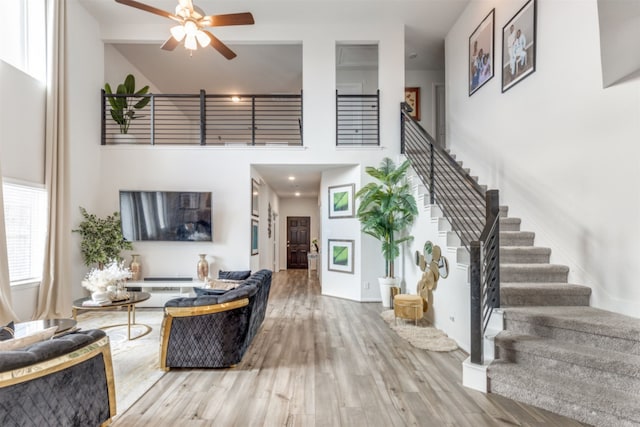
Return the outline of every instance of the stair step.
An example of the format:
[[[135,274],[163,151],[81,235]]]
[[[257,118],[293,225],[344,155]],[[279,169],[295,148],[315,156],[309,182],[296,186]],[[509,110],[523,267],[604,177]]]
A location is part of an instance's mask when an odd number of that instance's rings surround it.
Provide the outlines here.
[[[637,426],[640,421],[640,407],[637,403],[637,395],[617,390],[613,390],[604,385],[592,382],[580,381],[568,375],[563,375],[555,373],[547,373],[539,369],[531,369],[507,362],[496,361],[488,369],[489,385],[491,393],[497,394],[590,424],[600,426]]]
[[[551,249],[547,248],[530,246],[502,246],[500,249],[500,263],[525,263],[538,264],[549,263]]]
[[[550,283],[546,282],[540,283],[516,283],[502,282],[500,286],[501,307],[528,306],[589,306],[591,291],[589,287],[579,285],[563,283]]]
[[[568,278],[569,268],[563,265],[547,264],[510,264],[501,262],[500,271],[500,277],[502,282],[551,282],[566,283]]]
[[[636,355],[640,355],[640,319],[590,307],[570,306],[559,307],[549,306],[541,306],[537,307],[516,307],[504,308],[505,329],[522,334],[534,335],[609,350]]]
[[[535,235],[535,233],[528,231],[500,231],[500,246],[533,246]]]
[[[521,222],[520,218],[501,217],[500,220],[500,230],[503,231],[520,231]]]
[[[611,388],[630,393],[640,394],[640,356],[631,355],[608,350],[598,349],[592,347],[545,338],[530,336],[502,330],[494,339],[497,350],[497,356],[501,360],[529,368],[540,369],[547,373],[565,374],[582,381],[605,385]]]

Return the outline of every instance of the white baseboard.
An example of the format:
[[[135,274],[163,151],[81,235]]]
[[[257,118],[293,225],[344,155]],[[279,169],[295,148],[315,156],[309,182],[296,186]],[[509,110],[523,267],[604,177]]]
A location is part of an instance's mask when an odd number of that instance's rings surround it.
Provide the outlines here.
[[[463,370],[462,381],[464,386],[483,393],[487,393],[487,372],[488,364],[481,365],[472,363],[469,356],[463,363]]]

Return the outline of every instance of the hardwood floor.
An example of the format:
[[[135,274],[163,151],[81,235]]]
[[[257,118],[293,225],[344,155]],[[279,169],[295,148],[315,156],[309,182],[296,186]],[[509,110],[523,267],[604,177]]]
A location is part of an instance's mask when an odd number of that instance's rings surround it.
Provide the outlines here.
[[[232,369],[204,370],[171,370],[124,414],[116,418],[112,426],[403,426],[582,426],[578,422],[497,396],[487,395],[464,388],[461,384],[461,362],[468,356],[462,351],[435,353],[415,348],[397,336],[380,318],[381,304],[362,303],[321,296],[318,279],[307,279],[307,270],[291,270],[274,274],[268,309],[264,324],[241,363]]]

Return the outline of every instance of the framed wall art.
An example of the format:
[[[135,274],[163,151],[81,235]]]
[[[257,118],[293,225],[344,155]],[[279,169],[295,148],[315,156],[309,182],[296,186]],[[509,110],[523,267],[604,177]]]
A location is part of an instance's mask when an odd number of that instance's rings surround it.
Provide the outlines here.
[[[254,178],[250,181],[252,182],[251,191],[251,210],[252,216],[259,217],[259,184]]]
[[[421,120],[420,111],[420,87],[406,87],[405,90],[405,102],[411,107],[413,111],[408,114],[416,120],[419,121]]]
[[[333,271],[353,274],[354,270],[354,240],[328,239],[328,270]]]
[[[470,36],[469,39],[469,97],[494,76],[494,45],[495,9],[492,9],[490,13],[486,16]]]
[[[354,200],[355,184],[347,184],[345,185],[331,186],[328,188],[329,198],[329,218],[347,218],[354,217]]]
[[[529,0],[511,19],[502,29],[502,91],[503,93],[533,73],[536,67],[536,0]]]
[[[251,222],[251,255],[257,255],[258,253],[258,245],[259,227],[259,223],[257,219],[252,219]]]

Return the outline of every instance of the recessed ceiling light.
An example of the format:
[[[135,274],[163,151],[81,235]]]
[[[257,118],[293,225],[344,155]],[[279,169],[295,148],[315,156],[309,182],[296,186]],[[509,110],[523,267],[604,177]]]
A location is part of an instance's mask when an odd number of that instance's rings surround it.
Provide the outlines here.
[[[290,176],[289,175],[288,180],[293,181],[295,180],[295,177],[294,176]]]
[[[295,196],[298,197],[300,196],[300,192],[295,192]]]

